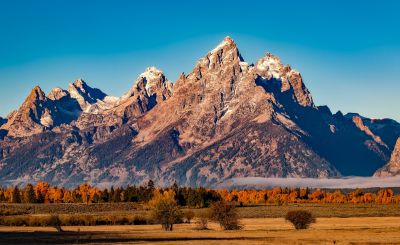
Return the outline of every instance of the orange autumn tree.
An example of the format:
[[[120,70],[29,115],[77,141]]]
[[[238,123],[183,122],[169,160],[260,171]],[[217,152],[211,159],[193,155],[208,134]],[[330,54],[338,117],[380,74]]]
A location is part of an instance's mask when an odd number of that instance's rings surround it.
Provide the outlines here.
[[[48,203],[50,202],[48,194],[49,194],[50,186],[48,183],[44,182],[38,182],[35,187],[34,190],[35,190],[36,200],[38,200],[39,203]]]

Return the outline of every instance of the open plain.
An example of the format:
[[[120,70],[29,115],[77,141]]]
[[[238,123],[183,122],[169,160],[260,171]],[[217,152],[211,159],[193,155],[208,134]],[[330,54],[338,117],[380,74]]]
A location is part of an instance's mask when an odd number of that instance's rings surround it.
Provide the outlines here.
[[[129,244],[246,244],[400,244],[400,217],[351,217],[349,218],[317,218],[317,223],[313,224],[308,230],[296,230],[282,218],[252,218],[240,220],[245,227],[240,231],[223,231],[216,223],[210,223],[209,230],[197,230],[195,221],[191,224],[177,224],[172,232],[162,231],[160,225],[87,226],[73,226],[63,227],[64,232],[56,232],[55,228],[47,227],[0,227],[0,244],[106,244],[112,243]]]
[[[62,226],[63,232],[58,232],[52,227],[24,226],[0,226],[0,244],[108,244],[112,243],[125,244],[260,244],[400,244],[400,208],[396,205],[337,204],[298,204],[294,205],[266,205],[250,207],[239,207],[238,211],[243,229],[239,231],[223,231],[216,223],[210,222],[207,230],[199,230],[196,217],[191,223],[176,224],[172,232],[162,231],[160,224],[136,225],[100,225],[78,226]],[[78,204],[37,204],[25,205],[7,204],[2,208],[8,208],[28,210],[28,214],[18,215],[22,217],[30,217],[45,216],[56,212],[61,218],[73,215],[88,217],[132,217],[136,215],[146,216],[148,211],[145,205],[128,204],[92,204],[88,205]],[[316,217],[317,221],[308,230],[295,230],[291,224],[284,220],[284,216],[287,211],[300,209],[312,212]],[[197,215],[205,209],[192,209]]]

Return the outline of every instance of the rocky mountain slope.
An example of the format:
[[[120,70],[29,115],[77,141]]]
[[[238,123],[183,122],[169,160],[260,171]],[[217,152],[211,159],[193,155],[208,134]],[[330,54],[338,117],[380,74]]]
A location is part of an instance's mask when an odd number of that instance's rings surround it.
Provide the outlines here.
[[[376,172],[374,175],[380,177],[388,176],[392,176],[399,175],[400,173],[400,138],[398,138],[395,145],[394,149],[391,155],[390,160],[385,166],[378,170]]]
[[[394,146],[393,137],[400,136],[399,123],[389,120],[371,120],[355,115],[332,114],[328,106],[316,106],[299,72],[282,63],[278,57],[268,53],[253,65],[244,61],[234,41],[227,36],[221,43],[197,62],[189,75],[182,74],[173,85],[158,68],[150,67],[137,78],[130,90],[119,98],[108,96],[100,90],[89,87],[84,81],[78,80],[68,86],[67,91],[57,87],[46,96],[39,87],[34,88],[21,107],[7,117],[7,122],[1,126],[2,137],[0,143],[0,183],[21,183],[42,180],[61,186],[73,186],[84,181],[100,185],[138,184],[153,178],[159,185],[167,185],[176,181],[181,185],[200,186],[212,186],[234,177],[307,177],[322,178],[346,175],[371,175],[388,161]]]

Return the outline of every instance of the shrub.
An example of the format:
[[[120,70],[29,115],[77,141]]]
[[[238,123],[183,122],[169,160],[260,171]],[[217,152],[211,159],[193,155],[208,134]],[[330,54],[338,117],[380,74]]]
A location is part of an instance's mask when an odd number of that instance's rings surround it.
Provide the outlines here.
[[[46,227],[44,226],[49,226],[53,227],[57,229],[57,231],[61,232],[62,230],[61,228],[62,222],[58,215],[53,215],[49,216],[22,216],[21,219],[22,219],[26,222],[25,223],[24,225],[33,226],[41,226]]]
[[[174,224],[181,222],[182,218],[182,213],[175,199],[175,193],[173,190],[169,190],[162,193],[156,190],[153,197],[149,202],[149,204],[152,208],[152,215],[155,221],[161,224],[163,229],[167,231],[172,231]]]
[[[63,217],[62,217],[61,221],[62,225],[67,226],[87,226],[96,225],[98,221],[98,218],[96,218],[90,215],[67,215]]]
[[[215,203],[211,205],[210,214],[210,218],[215,221],[219,223],[221,227],[225,230],[237,230],[242,229],[242,225],[240,225],[237,211],[235,206],[231,204],[221,201]]]
[[[184,217],[187,223],[190,224],[192,219],[195,217],[195,213],[191,210],[188,210],[184,212]]]
[[[28,216],[30,217],[25,216],[24,217],[27,221],[27,225],[30,226],[46,226],[47,224],[47,222],[45,222],[46,217],[44,216]]]
[[[200,213],[198,216],[197,225],[197,229],[200,230],[208,230],[209,216],[211,216],[207,213]]]
[[[11,208],[7,208],[5,209],[0,209],[0,216],[9,216],[20,215],[27,214],[29,213],[27,209],[21,210],[19,210]]]
[[[51,227],[57,228],[55,229],[59,232],[62,232],[63,231],[61,227],[61,221],[58,215],[51,215],[48,220],[48,226],[53,226]]]
[[[128,218],[126,217],[118,217],[115,222],[115,224],[120,225],[128,225],[130,222]]]
[[[315,223],[316,221],[312,214],[310,212],[302,210],[297,210],[299,211],[290,211],[286,214],[285,219],[293,224],[296,229],[307,229],[310,225],[311,223]]]
[[[28,225],[28,223],[26,217],[20,216],[10,216],[6,217],[2,217],[0,220],[0,225],[9,226],[24,226]]]
[[[135,225],[144,225],[148,223],[147,218],[140,216],[135,216],[133,219],[132,223]]]

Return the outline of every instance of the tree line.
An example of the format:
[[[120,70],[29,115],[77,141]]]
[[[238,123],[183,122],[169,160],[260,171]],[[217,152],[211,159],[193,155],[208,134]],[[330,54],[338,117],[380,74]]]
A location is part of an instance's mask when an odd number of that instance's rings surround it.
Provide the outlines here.
[[[202,207],[207,207],[213,202],[221,200],[221,196],[214,190],[202,188],[179,187],[176,183],[172,186],[168,188],[156,188],[153,181],[149,180],[147,184],[138,186],[114,187],[102,189],[92,186],[86,183],[80,185],[73,189],[54,187],[45,182],[38,182],[36,185],[28,184],[22,188],[17,186],[6,188],[0,188],[0,202],[13,203],[84,203],[88,204],[95,203],[111,203],[128,202],[147,203],[154,195],[155,191],[159,191],[163,192],[167,190],[172,190],[175,194],[175,198],[179,206]]]
[[[395,195],[393,190],[389,188],[384,188],[380,189],[376,192],[368,192],[361,189],[357,189],[344,193],[340,190],[327,190],[303,188],[286,188],[276,187],[276,188],[264,190],[222,190],[218,191],[223,200],[230,202],[236,202],[243,206],[266,204],[278,204],[278,205],[290,203],[332,203],[336,204],[345,203],[352,203],[357,204],[357,203],[380,204],[400,204],[400,194]]]
[[[247,189],[249,190],[217,190],[202,188],[179,187],[176,183],[170,187],[166,188],[156,188],[153,181],[150,180],[147,184],[138,186],[114,187],[102,189],[92,186],[86,183],[72,189],[53,187],[45,182],[39,182],[35,185],[29,184],[23,187],[16,186],[7,188],[0,188],[0,202],[15,203],[105,203],[129,202],[148,203],[153,197],[155,192],[172,191],[177,204],[180,206],[199,207],[209,207],[213,202],[223,201],[244,206],[269,204],[306,203],[359,203],[382,204],[400,204],[400,194],[395,195],[392,189],[388,188],[381,189],[376,192],[369,192],[359,189],[344,193],[340,190],[329,190],[302,188],[276,188],[261,190]]]

